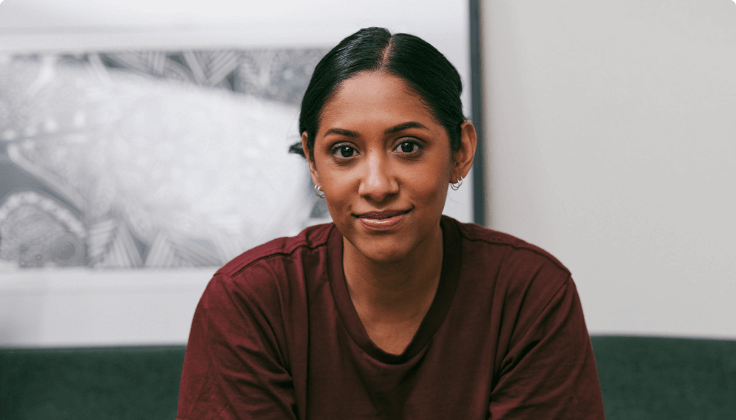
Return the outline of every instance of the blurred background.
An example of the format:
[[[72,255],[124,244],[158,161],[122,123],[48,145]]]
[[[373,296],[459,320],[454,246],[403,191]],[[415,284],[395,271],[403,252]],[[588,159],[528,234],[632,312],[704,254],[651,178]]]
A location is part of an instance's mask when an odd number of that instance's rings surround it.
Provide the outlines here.
[[[552,253],[570,269],[579,289],[590,333],[736,339],[736,154],[736,6],[731,0],[481,1],[479,14],[471,17],[468,0],[340,2],[336,1],[211,2],[175,1],[7,0],[0,5],[0,347],[45,347],[184,344],[198,296],[217,267],[247,248],[330,218],[313,193],[304,160],[285,151],[298,137],[297,122],[300,100],[315,64],[329,48],[361,27],[376,26],[416,34],[436,46],[459,70],[465,84],[464,109],[484,131],[480,179],[469,178],[460,190],[449,195],[446,214],[515,235]],[[482,59],[473,85],[471,46]],[[479,43],[471,42],[471,19],[480,24]],[[482,99],[472,110],[471,94]]]

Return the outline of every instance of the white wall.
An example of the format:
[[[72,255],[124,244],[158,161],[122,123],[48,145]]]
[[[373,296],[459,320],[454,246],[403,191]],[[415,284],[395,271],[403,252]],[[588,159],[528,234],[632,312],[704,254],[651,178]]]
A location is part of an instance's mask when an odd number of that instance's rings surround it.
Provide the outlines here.
[[[487,0],[482,4],[487,154],[488,226],[513,234],[547,249],[569,266],[578,286],[591,332],[699,336],[736,338],[736,105],[736,6],[731,0]]]
[[[33,347],[61,347],[160,344],[182,344],[186,342],[195,306],[215,268],[192,270],[130,270],[102,271],[82,269],[28,270],[7,271],[0,274],[0,346]]]
[[[436,46],[457,68],[468,86],[470,81],[468,11],[467,0],[378,0],[355,2],[336,0],[278,0],[251,2],[232,0],[6,0],[0,7],[0,60],[4,52],[60,51],[216,47],[332,47],[343,38],[364,26],[384,26],[394,31],[416,34]],[[18,270],[9,265],[0,264],[0,346],[76,346],[99,345],[181,344],[186,342],[194,307],[215,268],[192,271],[170,271]],[[463,221],[472,221],[472,176],[458,192],[450,192],[445,212]],[[466,115],[470,115],[469,88],[462,99],[466,105]]]

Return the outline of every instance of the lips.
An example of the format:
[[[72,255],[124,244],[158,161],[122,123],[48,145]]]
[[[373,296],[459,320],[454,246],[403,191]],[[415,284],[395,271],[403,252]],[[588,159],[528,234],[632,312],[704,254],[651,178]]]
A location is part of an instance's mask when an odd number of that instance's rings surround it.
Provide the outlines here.
[[[356,216],[363,226],[371,230],[380,231],[384,231],[392,228],[402,221],[405,216],[410,210],[387,210],[383,211],[374,211],[358,214]]]
[[[355,215],[359,218],[376,219],[385,219],[408,213],[410,210],[385,210],[383,211],[372,211]]]

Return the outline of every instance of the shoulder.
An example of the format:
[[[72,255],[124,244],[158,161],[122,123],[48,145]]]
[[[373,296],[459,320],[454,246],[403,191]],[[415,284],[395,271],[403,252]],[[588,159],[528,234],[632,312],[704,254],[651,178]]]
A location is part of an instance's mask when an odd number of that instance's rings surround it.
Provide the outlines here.
[[[545,262],[550,264],[562,271],[570,275],[570,271],[555,257],[544,249],[509,234],[486,228],[476,224],[470,223],[463,223],[448,217],[443,218],[456,225],[464,245],[468,245],[483,250],[488,253],[493,253],[497,256],[502,255],[506,262],[517,261],[537,261],[541,263]]]
[[[246,302],[250,304],[269,306],[278,306],[286,304],[285,299],[304,294],[306,273],[304,271],[311,267],[318,269],[316,262],[323,261],[328,237],[335,224],[330,223],[308,227],[296,236],[278,238],[244,252],[226,264],[216,272],[207,287],[203,296],[203,300],[211,299]]]
[[[243,253],[226,264],[217,271],[216,275],[220,274],[230,277],[235,276],[260,262],[280,262],[294,258],[298,258],[300,253],[305,251],[307,252],[325,247],[330,232],[334,227],[333,223],[310,226],[296,236],[292,237],[284,237],[278,238],[251,249]]]
[[[504,296],[508,303],[515,302],[520,304],[526,300],[527,303],[534,301],[541,305],[557,292],[567,289],[572,282],[571,273],[558,259],[543,249],[511,235],[482,227],[475,224],[463,223],[450,219],[449,221],[457,227],[457,237],[462,250],[461,275],[474,291],[486,290],[493,296]]]

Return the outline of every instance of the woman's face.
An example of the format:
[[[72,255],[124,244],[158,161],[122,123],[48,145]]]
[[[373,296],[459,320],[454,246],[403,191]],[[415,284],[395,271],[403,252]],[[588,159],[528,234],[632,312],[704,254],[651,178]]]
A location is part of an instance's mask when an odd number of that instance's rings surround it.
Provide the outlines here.
[[[334,222],[347,241],[363,255],[374,262],[395,262],[441,238],[439,220],[444,207],[449,182],[457,180],[456,167],[445,128],[434,119],[416,94],[411,91],[401,78],[379,72],[358,73],[344,82],[333,97],[324,107],[314,142],[314,158],[310,165],[313,180],[324,192],[327,205]],[[306,151],[306,133],[302,139]]]

